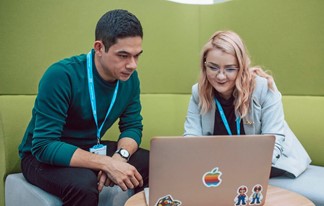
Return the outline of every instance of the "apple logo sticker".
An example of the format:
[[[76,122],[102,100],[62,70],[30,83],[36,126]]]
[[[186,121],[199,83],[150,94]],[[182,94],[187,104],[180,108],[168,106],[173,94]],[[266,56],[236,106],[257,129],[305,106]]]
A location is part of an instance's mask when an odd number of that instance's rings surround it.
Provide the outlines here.
[[[221,178],[222,172],[218,170],[218,167],[217,167],[212,170],[205,173],[202,178],[203,184],[207,187],[217,187],[221,184],[222,180]]]

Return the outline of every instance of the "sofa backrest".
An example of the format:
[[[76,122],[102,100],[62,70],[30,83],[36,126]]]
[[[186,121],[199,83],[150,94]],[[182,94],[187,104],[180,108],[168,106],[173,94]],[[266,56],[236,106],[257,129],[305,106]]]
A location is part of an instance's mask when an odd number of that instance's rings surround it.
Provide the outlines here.
[[[290,96],[284,96],[283,101],[286,120],[293,131],[307,150],[313,161],[312,164],[320,165],[324,165],[323,155],[324,141],[324,133],[322,132],[321,119],[324,115],[324,97]],[[154,136],[183,135],[183,127],[189,101],[190,95],[158,94],[141,94],[143,122],[144,127],[141,147],[149,149],[150,143],[150,139]],[[18,146],[21,140],[31,116],[31,111],[35,99],[35,95],[6,95],[0,97],[0,134],[2,143],[0,144],[1,148],[1,154],[0,161],[5,163],[0,166],[5,168],[5,175],[11,173],[20,171],[20,161],[18,157]],[[117,124],[104,135],[103,139],[117,140],[119,133]]]
[[[0,111],[0,197],[4,197],[4,183],[6,175],[5,174],[6,169],[5,158],[5,148],[4,137],[3,126],[1,110]],[[1,104],[1,96],[0,98],[0,106]],[[1,206],[1,201],[0,204]]]
[[[31,116],[31,109],[33,105],[35,99],[35,95],[2,95],[0,98],[0,107],[2,127],[1,129],[4,143],[4,147],[3,154],[5,164],[4,165],[6,174],[12,173],[20,171],[20,162],[18,154],[18,145],[20,144],[21,140]]]
[[[324,152],[324,133],[322,129],[323,125],[321,120],[324,115],[324,97],[312,96],[284,96],[283,99],[285,118],[288,124],[305,148],[309,154],[312,160],[312,164],[316,165],[320,165],[324,166],[324,158],[323,160]]]

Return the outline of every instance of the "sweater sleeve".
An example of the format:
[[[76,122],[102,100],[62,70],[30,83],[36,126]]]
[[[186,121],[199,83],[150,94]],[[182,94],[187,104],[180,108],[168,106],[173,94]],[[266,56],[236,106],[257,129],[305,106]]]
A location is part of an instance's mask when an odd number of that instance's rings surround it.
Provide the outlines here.
[[[142,132],[143,129],[141,112],[140,91],[140,85],[138,77],[137,72],[135,71],[132,76],[133,81],[129,81],[133,83],[127,85],[124,90],[132,91],[132,93],[129,97],[128,102],[129,102],[126,107],[126,108],[120,116],[119,127],[121,133],[119,137],[119,139],[126,137],[129,137],[134,139],[137,143],[139,145],[141,144]]]
[[[69,75],[64,71],[64,67],[58,63],[56,63],[47,70],[43,76],[39,84],[38,96],[37,97],[34,108],[35,122],[34,132],[32,140],[32,146],[31,150],[34,156],[40,161],[46,163],[55,165],[68,166],[73,154],[77,147],[60,141],[60,140],[67,115],[67,111],[69,107],[69,103],[71,96],[71,89]]]

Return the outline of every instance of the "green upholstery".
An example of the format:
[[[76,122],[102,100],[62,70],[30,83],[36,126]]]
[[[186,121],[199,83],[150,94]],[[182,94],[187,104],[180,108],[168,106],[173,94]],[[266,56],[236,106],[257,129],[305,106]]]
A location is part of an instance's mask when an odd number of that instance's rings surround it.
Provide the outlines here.
[[[21,96],[12,95],[8,96],[0,96],[0,107],[2,122],[3,137],[4,143],[5,172],[6,176],[9,173],[20,172],[20,162],[18,156],[18,145],[20,142],[24,133],[28,123],[31,117],[31,111],[30,107],[33,105],[35,97],[33,96]]]
[[[6,169],[5,158],[5,149],[4,138],[2,128],[3,128],[1,112],[0,115],[0,152],[1,150],[0,155],[0,194],[1,200],[0,205],[4,204],[4,184],[6,176],[5,173]],[[1,102],[1,98],[0,101]],[[1,103],[0,104],[1,106]]]
[[[296,135],[305,148],[309,154],[312,160],[312,164],[324,166],[324,136],[322,118],[324,115],[324,96],[320,97],[304,96],[285,96],[283,99],[285,117],[289,125],[292,130]]]
[[[321,119],[324,115],[324,90],[323,81],[324,71],[322,67],[324,63],[324,34],[323,19],[324,1],[294,0],[269,0],[265,1],[255,0],[233,0],[226,3],[207,6],[183,5],[163,0],[138,0],[126,1],[114,0],[104,1],[100,0],[60,1],[45,1],[41,0],[25,1],[2,0],[0,8],[1,45],[0,80],[0,206],[4,205],[4,182],[6,175],[20,171],[17,148],[29,120],[39,80],[47,67],[57,60],[76,54],[88,52],[93,43],[94,27],[99,17],[108,10],[118,8],[128,9],[139,17],[143,25],[144,31],[143,54],[140,59],[138,70],[141,81],[144,131],[142,147],[149,148],[149,141],[152,136],[161,135],[181,135],[192,86],[197,80],[199,73],[199,54],[202,46],[215,30],[233,29],[242,36],[252,57],[252,62],[263,66],[273,73],[278,87],[283,95],[286,118],[290,126],[310,154],[314,164],[324,166],[323,151],[324,138],[322,130]],[[103,138],[108,139],[116,139],[119,130],[115,126]]]
[[[304,146],[313,160],[312,164],[324,166],[323,152],[324,144],[324,134],[321,129],[320,122],[322,116],[324,116],[324,97],[285,96],[284,95],[283,100],[286,118],[290,126]],[[20,171],[20,165],[17,149],[23,135],[31,114],[31,109],[33,105],[35,97],[34,95],[25,96],[21,95],[5,95],[0,97],[1,125],[0,130],[1,142],[1,168],[0,173],[3,180],[8,174]],[[143,94],[141,98],[143,109],[142,111],[144,128],[142,143],[143,148],[149,149],[150,140],[153,136],[164,135],[183,135],[183,125],[185,118],[190,95],[158,94]],[[115,124],[114,127],[105,134],[104,139],[116,139],[119,133]],[[2,193],[4,181],[0,181]]]
[[[324,134],[322,130],[320,118],[324,116],[324,97],[284,96],[283,101],[285,113],[285,117],[289,125],[306,149],[313,160],[312,164],[324,166],[324,159],[322,158],[324,145]],[[189,101],[190,95],[158,94],[142,94],[141,99],[143,108],[142,112],[144,128],[141,147],[148,149],[150,140],[153,136],[174,135],[182,135],[185,118]],[[20,171],[20,162],[18,156],[17,148],[23,135],[28,122],[31,116],[31,109],[34,103],[35,95],[18,95],[7,95],[5,96],[0,96],[0,108],[1,114],[0,118],[1,124],[0,131],[1,151],[4,153],[1,156],[1,172],[6,175],[11,173]],[[118,129],[116,123],[112,129],[107,132],[103,138],[116,140],[118,136]]]

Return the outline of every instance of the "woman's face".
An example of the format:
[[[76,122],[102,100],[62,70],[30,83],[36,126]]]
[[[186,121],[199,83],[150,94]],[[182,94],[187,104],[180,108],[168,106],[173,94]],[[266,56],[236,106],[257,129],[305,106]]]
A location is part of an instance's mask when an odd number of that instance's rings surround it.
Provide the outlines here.
[[[232,95],[233,91],[235,87],[235,81],[237,77],[238,71],[238,64],[236,59],[233,55],[226,53],[219,49],[214,48],[207,53],[205,65],[206,69],[207,78],[210,83],[217,92],[225,99],[229,99]]]

